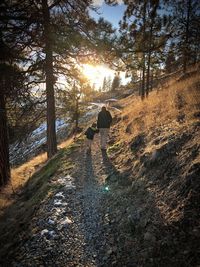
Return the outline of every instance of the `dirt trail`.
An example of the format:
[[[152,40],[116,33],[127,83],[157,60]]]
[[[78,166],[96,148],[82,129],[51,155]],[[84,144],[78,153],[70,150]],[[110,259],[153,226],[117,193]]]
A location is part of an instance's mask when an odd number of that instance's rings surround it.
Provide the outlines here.
[[[108,174],[110,166],[109,160],[105,152],[102,156],[98,143],[98,136],[94,143],[91,155],[86,153],[83,145],[71,155],[75,166],[70,174],[65,171],[52,179],[54,183],[59,182],[63,183],[63,187],[41,204],[40,208],[36,215],[32,220],[30,229],[32,236],[24,243],[23,239],[19,245],[15,258],[10,266],[20,267],[31,266],[44,266],[61,267],[82,266],[86,267],[101,266],[110,266],[109,257],[112,252],[109,250],[110,244],[110,240],[114,240],[111,231],[106,207],[104,207],[104,199],[108,193],[105,190],[104,181]]]

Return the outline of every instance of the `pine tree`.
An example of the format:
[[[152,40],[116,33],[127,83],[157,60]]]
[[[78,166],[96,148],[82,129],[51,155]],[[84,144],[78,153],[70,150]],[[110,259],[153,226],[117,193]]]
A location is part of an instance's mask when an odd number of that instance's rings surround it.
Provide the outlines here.
[[[150,3],[150,8],[149,21],[148,38],[147,37],[148,46],[147,51],[148,49],[147,56],[147,62],[146,87],[145,91],[146,97],[147,97],[149,93],[150,83],[150,74],[151,66],[152,54],[155,41],[154,35],[156,30],[157,31],[161,28],[160,21],[158,18],[157,14],[157,10],[159,5],[159,0],[151,2]]]
[[[13,59],[15,52],[14,50],[12,55],[9,49],[4,43],[2,38],[0,38],[0,88],[1,86],[0,95],[0,126],[1,124],[0,131],[0,187],[6,184],[10,178],[9,150],[8,125],[7,110],[6,106],[8,98],[12,98],[20,94],[23,89],[23,85],[24,77],[20,70],[17,68],[13,62]]]
[[[199,43],[200,37],[199,39],[200,31],[200,12],[199,14],[200,6],[200,2],[197,0],[186,0],[182,1],[178,0],[176,1],[170,1],[168,4],[172,11],[172,40],[175,44],[176,51],[176,55],[184,73],[185,73],[189,64],[195,62],[199,56]]]
[[[112,80],[111,76],[108,76],[107,79],[106,85],[106,89],[107,93],[109,91],[111,91],[112,85]]]
[[[94,96],[94,92],[87,80],[80,76],[78,76],[71,79],[71,80],[63,90],[59,92],[59,102],[64,108],[64,113],[68,112],[69,118],[70,116],[71,121],[75,123],[75,128],[73,129],[77,129],[79,124],[79,119],[84,110],[84,103],[90,101],[91,101],[92,96]]]
[[[7,41],[10,38],[16,38],[16,42],[20,43],[22,47],[27,47],[27,60],[30,66],[29,69],[33,73],[37,73],[39,78],[38,82],[42,83],[45,77],[46,89],[47,111],[47,153],[49,158],[53,156],[57,150],[55,124],[55,90],[56,76],[60,75],[60,70],[64,69],[69,72],[71,67],[70,65],[74,65],[72,56],[71,59],[69,54],[77,53],[76,47],[80,47],[82,38],[88,40],[85,34],[86,28],[90,31],[94,26],[91,22],[91,27],[87,27],[90,23],[88,11],[88,7],[91,1],[69,1],[54,1],[50,2],[46,0],[42,0],[41,3],[35,3],[35,1],[29,0],[25,0],[25,1],[17,3],[11,1],[7,3],[3,1],[1,5],[3,12],[1,16],[3,23],[4,34],[8,36]],[[68,67],[65,67],[64,57],[66,62],[68,57],[69,59],[67,63]],[[73,22],[75,17],[77,17],[77,23]],[[11,27],[7,27],[7,25],[12,25]]]
[[[112,82],[111,91],[115,91],[120,85],[121,80],[119,74],[116,74],[114,77]]]
[[[164,34],[164,29],[167,29],[169,23],[163,24],[161,14],[158,14],[159,4],[159,0],[154,1],[148,0],[143,1],[135,0],[134,3],[131,1],[126,2],[127,7],[123,19],[120,24],[121,26],[121,34],[120,47],[124,61],[127,65],[128,69],[133,69],[140,70],[142,74],[140,93],[142,99],[146,96],[148,96],[149,90],[151,73],[154,59],[161,53],[161,49],[165,47],[168,37],[168,32]]]
[[[172,44],[169,48],[169,50],[166,55],[165,62],[165,69],[167,73],[170,73],[174,71],[177,66],[176,65],[176,61],[174,47]]]
[[[107,89],[107,79],[108,78],[104,77],[101,89],[102,92],[105,92]]]
[[[45,65],[44,65],[46,80],[46,85],[47,107],[47,154],[48,158],[51,158],[57,151],[56,133],[55,118],[56,118],[55,111],[55,107],[54,86],[53,61],[53,45],[51,24],[50,9],[47,0],[42,0],[42,4],[43,22],[44,30],[45,52]]]

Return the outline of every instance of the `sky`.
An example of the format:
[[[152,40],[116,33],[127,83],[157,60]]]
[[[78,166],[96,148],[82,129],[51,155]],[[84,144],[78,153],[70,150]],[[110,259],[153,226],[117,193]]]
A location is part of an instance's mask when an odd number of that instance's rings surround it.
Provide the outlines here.
[[[106,4],[105,4],[103,0],[94,0],[94,5],[99,8],[98,13],[100,13],[99,16],[96,12],[92,11],[91,13],[91,17],[92,16],[96,19],[100,18],[98,17],[103,17],[107,20],[112,23],[115,28],[117,28],[120,20],[122,19],[125,9],[125,5],[121,3],[123,2],[119,0],[118,3],[120,3],[116,6],[110,6]]]

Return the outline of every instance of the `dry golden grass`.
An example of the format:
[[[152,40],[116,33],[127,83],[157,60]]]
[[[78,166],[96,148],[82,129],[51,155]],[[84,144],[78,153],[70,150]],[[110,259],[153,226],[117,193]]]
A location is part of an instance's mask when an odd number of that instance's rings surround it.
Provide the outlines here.
[[[40,168],[46,164],[47,160],[47,153],[42,153],[34,157],[28,161],[21,165],[17,167],[11,169],[11,180],[6,187],[2,188],[0,194],[0,210],[4,209],[5,208],[11,204],[15,199],[15,193],[19,192],[19,191],[25,184],[34,173]],[[58,148],[63,148],[68,146],[73,142],[73,138],[70,138],[65,141],[59,144]]]
[[[59,148],[63,148],[68,146],[73,143],[73,137],[70,138],[64,141],[58,145]]]
[[[18,167],[12,169],[11,171],[11,175],[12,179],[11,180],[13,188],[16,189],[24,184],[40,166],[46,162],[47,158],[47,157],[46,153],[43,153],[39,155],[32,158],[32,159]]]
[[[138,96],[129,97],[127,103],[125,99],[120,102],[125,106],[123,114],[124,120],[124,128],[130,125],[131,132],[136,135],[142,132],[148,131],[151,127],[155,127],[165,125],[173,124],[173,128],[182,127],[177,121],[177,117],[181,115],[185,116],[184,120],[186,124],[190,124],[195,120],[194,113],[199,110],[200,104],[200,92],[199,88],[200,78],[197,74],[187,79],[180,81],[171,80],[168,84],[168,87],[155,91],[151,92],[148,98],[143,101],[142,102]]]
[[[14,201],[15,197],[15,193],[19,191],[38,168],[46,162],[47,158],[46,152],[41,154],[33,158],[27,162],[18,167],[11,169],[11,179],[7,186],[2,189],[1,188],[0,201],[0,210],[7,207],[8,206]]]

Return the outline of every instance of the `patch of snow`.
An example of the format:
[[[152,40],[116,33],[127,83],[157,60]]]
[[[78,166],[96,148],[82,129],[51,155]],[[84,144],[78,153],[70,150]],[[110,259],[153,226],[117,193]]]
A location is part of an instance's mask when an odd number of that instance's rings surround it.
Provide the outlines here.
[[[33,131],[30,135],[20,142],[16,142],[10,146],[9,150],[10,156],[10,160],[11,164],[20,161],[20,160],[28,158],[28,156],[34,153],[41,145],[46,144],[47,140],[46,134],[47,128],[47,123],[43,122],[38,128]],[[61,119],[56,119],[56,132],[58,132],[64,128],[69,126],[68,119],[67,120]]]
[[[58,231],[59,230],[63,230],[61,229],[68,227],[68,225],[73,223],[72,220],[67,217],[65,219],[61,220],[57,226]]]
[[[56,132],[62,128],[65,127],[69,125],[69,123],[66,123],[66,121],[62,119],[57,119],[56,122]]]
[[[48,219],[48,224],[53,225],[55,224],[55,221],[51,219]]]
[[[53,211],[55,216],[60,216],[58,215],[62,214],[63,210],[59,208],[56,207],[52,208],[52,213]]]
[[[61,221],[60,222],[61,225],[66,225],[74,223],[72,221],[72,220],[67,217]]]
[[[100,108],[105,105],[105,103],[99,102],[92,102],[89,104],[96,106]]]
[[[119,109],[115,107],[109,107],[121,113],[122,111]]]
[[[41,231],[41,236],[43,236],[49,233],[50,232],[46,229],[45,229]]]
[[[49,235],[54,238],[56,235],[55,231],[54,230],[50,230],[52,231],[49,231]]]
[[[60,178],[57,180],[57,184],[58,183],[62,185],[67,189],[74,189],[76,188],[75,185],[73,185],[74,178],[69,175],[68,175],[65,177]]]
[[[65,188],[68,189],[75,189],[77,187],[71,183],[73,182],[67,182],[69,183],[65,185]]]
[[[62,229],[64,227],[68,226],[68,225],[73,223],[72,220],[67,217],[66,218],[60,221],[58,227],[58,228]]]
[[[63,192],[58,192],[55,196],[55,197],[60,198],[65,198],[63,194]]]
[[[42,133],[47,130],[47,123],[45,122],[43,123],[37,128],[32,132],[31,136],[34,136]]]
[[[58,206],[56,207],[61,206],[63,205],[63,204],[61,200],[55,199],[54,202],[54,206]]]
[[[68,174],[65,178],[67,180],[73,181],[75,179],[73,177]]]
[[[115,102],[119,100],[115,98],[112,98],[110,99],[105,100],[106,104],[108,102]]]

